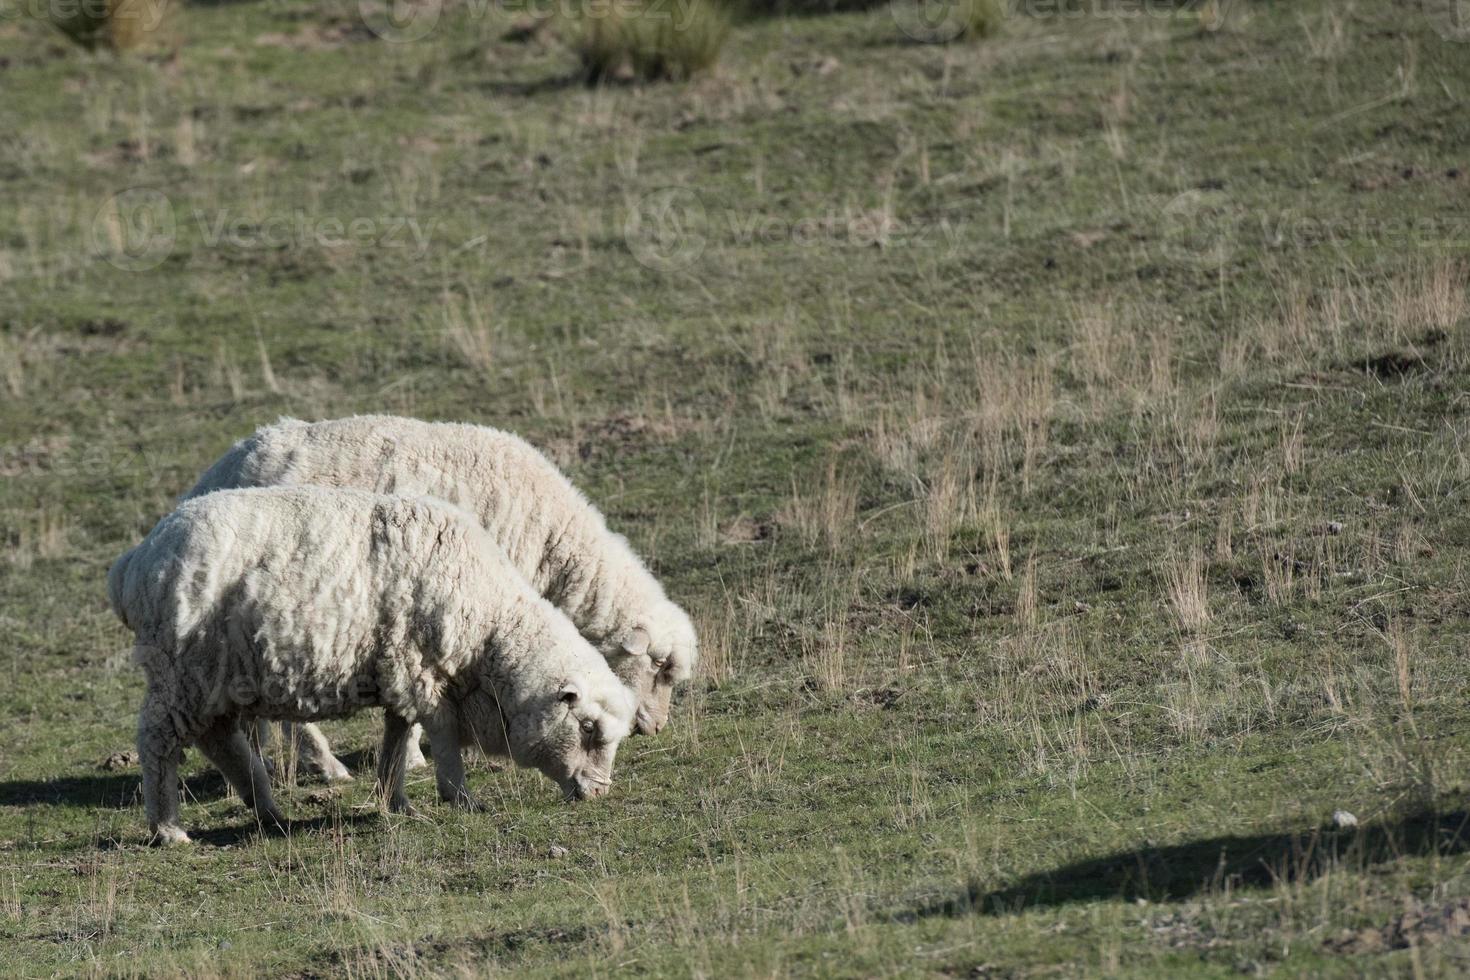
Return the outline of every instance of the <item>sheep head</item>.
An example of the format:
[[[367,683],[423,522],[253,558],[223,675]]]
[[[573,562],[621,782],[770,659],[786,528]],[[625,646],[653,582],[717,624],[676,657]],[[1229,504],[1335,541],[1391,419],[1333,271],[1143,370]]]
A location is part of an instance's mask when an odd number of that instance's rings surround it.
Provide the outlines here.
[[[611,661],[615,672],[638,700],[634,728],[638,734],[655,735],[667,724],[675,684],[690,677],[698,657],[697,639],[693,626],[686,613],[674,603],[664,601],[630,628],[616,635]]]
[[[569,801],[605,796],[611,786],[615,757],[621,741],[630,733],[636,708],[630,693],[610,679],[601,684],[590,678],[570,678],[561,683],[550,698],[539,699],[533,707],[511,723],[510,753],[517,764],[534,766],[558,784]]]

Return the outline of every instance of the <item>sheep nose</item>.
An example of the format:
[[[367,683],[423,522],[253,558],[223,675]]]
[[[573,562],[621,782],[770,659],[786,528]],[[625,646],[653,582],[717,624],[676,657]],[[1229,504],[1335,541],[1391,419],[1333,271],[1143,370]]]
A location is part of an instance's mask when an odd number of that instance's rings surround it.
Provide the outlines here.
[[[576,783],[573,795],[574,800],[581,800],[598,798],[606,795],[610,788],[610,783],[579,779]]]

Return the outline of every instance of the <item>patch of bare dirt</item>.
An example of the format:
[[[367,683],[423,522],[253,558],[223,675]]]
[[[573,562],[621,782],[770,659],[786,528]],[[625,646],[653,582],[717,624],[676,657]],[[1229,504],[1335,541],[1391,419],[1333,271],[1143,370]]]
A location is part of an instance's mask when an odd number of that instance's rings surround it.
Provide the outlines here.
[[[613,458],[671,442],[685,434],[700,429],[704,422],[689,418],[654,417],[624,413],[616,413],[584,423],[574,438],[549,441],[544,448],[548,455],[559,464]]]
[[[721,543],[728,545],[747,544],[771,540],[775,533],[775,523],[768,519],[759,519],[746,515],[739,515],[720,528],[719,532]]]
[[[1357,955],[1403,949],[1414,946],[1435,944],[1446,940],[1470,937],[1470,898],[1463,898],[1439,907],[1420,905],[1403,913],[1381,927],[1367,927],[1357,930],[1347,929],[1324,944],[1330,951],[1350,955]]]

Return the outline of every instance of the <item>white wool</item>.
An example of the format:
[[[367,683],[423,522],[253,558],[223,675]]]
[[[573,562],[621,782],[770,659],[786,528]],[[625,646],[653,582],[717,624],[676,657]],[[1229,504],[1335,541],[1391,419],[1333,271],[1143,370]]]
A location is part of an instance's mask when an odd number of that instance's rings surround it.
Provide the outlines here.
[[[602,515],[543,454],[517,436],[488,427],[453,423],[434,423],[388,416],[362,416],[312,424],[286,418],[237,443],[201,477],[188,498],[230,487],[284,485],[336,486],[410,495],[427,494],[465,507],[493,535],[515,566],[541,594],[558,606],[608,659],[621,679],[641,696],[640,727],[653,715],[660,727],[666,719],[671,683],[689,677],[697,661],[697,643],[689,616],[673,602],[621,535],[609,530]]]
[[[112,566],[108,578],[109,598],[120,619],[136,633],[135,657],[148,674],[148,693],[140,719],[139,749],[145,769],[145,794],[166,792],[159,766],[171,765],[181,747],[197,741],[211,758],[231,753],[239,719],[321,720],[380,705],[407,722],[453,724],[453,736],[536,765],[568,788],[588,760],[546,756],[591,721],[612,750],[629,729],[636,705],[603,661],[564,616],[530,588],[472,516],[441,501],[378,495],[351,490],[306,487],[220,491],[185,502]],[[252,786],[248,762],[228,759],[221,767],[248,801],[270,808],[268,789]],[[149,799],[150,821],[166,835],[175,822]],[[611,752],[591,775],[604,787],[611,774]],[[574,711],[569,716],[567,690],[576,691]]]

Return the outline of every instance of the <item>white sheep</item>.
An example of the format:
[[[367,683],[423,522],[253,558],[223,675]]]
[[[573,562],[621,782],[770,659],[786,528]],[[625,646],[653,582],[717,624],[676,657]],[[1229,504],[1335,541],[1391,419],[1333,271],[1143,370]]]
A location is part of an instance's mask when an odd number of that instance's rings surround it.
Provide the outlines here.
[[[258,718],[305,722],[345,716],[372,705],[386,708],[387,724],[378,773],[391,808],[407,809],[401,781],[408,726],[421,722],[429,733],[441,798],[464,806],[477,807],[465,786],[460,750],[467,743],[540,769],[573,798],[601,795],[609,788],[617,745],[630,731],[635,709],[632,696],[565,617],[528,586],[492,538],[465,512],[440,501],[375,495],[361,491],[307,487],[223,491],[185,502],[112,566],[107,582],[112,608],[137,637],[133,656],[147,673],[147,690],[139,716],[138,740],[147,823],[157,839],[171,843],[189,840],[178,824],[177,765],[185,746],[196,743],[263,822],[281,824],[261,760],[251,750],[240,724]]]
[[[671,600],[622,536],[609,530],[601,514],[541,452],[513,434],[483,426],[428,422],[388,416],[364,416],[312,423],[285,418],[240,441],[206,471],[187,497],[231,487],[312,484],[407,494],[426,494],[456,503],[473,513],[537,590],[566,613],[637,697],[636,731],[655,734],[667,723],[673,684],[689,677],[698,658],[695,632],[687,614]],[[321,732],[303,725],[298,746],[304,764],[329,775],[347,772],[331,755]]]

